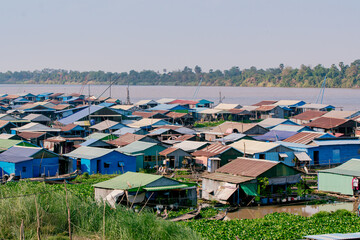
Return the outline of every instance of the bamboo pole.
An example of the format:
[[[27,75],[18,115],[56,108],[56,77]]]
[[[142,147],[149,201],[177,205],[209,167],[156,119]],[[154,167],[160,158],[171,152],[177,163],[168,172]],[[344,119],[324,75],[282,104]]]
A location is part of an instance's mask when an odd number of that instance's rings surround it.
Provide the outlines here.
[[[25,239],[24,232],[24,222],[23,218],[21,223],[20,230],[20,240],[24,240]]]
[[[68,201],[68,194],[66,184],[66,180],[64,180],[64,185],[66,196],[66,203],[68,216],[68,220],[69,236],[69,240],[72,240],[71,226],[71,222],[70,209]]]
[[[35,205],[36,209],[37,223],[37,239],[40,240],[41,240],[40,233],[40,220],[38,208],[37,204],[36,195],[34,195]]]
[[[153,191],[151,194],[145,203],[145,204],[141,209],[139,212],[140,215],[141,212],[145,207],[150,199],[154,193]]]
[[[130,207],[130,209],[131,209],[135,201],[139,191],[141,187],[141,183],[137,191],[133,201]]]

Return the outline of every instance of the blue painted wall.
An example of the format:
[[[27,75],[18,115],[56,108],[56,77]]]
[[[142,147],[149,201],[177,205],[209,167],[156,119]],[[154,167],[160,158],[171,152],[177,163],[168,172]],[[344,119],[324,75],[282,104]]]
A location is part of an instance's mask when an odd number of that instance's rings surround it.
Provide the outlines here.
[[[281,162],[289,166],[295,166],[295,164],[293,160],[294,158],[294,152],[266,152],[262,153],[258,153],[254,154],[254,158],[259,159],[260,159],[260,154],[265,154],[265,160],[276,161],[278,161],[280,160],[279,153],[283,153],[287,154],[288,157],[286,158],[282,161],[279,162]]]
[[[109,174],[124,173],[128,171],[136,172],[136,157],[123,154],[119,152],[114,151],[110,153],[99,158],[88,160],[90,159],[81,159],[81,172],[87,172],[90,174],[100,173],[103,174]],[[73,170],[77,169],[76,168],[76,159],[73,159]],[[109,164],[107,168],[105,163]],[[98,165],[100,166],[98,170]],[[98,163],[99,160],[99,164]]]
[[[55,176],[56,174],[59,170],[59,158],[57,157],[53,157],[55,158],[43,158],[42,160],[40,159],[33,159],[33,175],[34,177],[38,177],[42,174],[44,173],[47,177],[50,173],[50,176]]]
[[[15,173],[15,176],[21,176],[21,178],[29,178],[34,177],[33,175],[32,160],[28,160],[30,161],[19,162],[19,163],[0,162],[0,175],[2,178],[2,172],[9,175],[13,173]]]
[[[308,155],[312,158],[311,165],[314,165],[314,151],[319,151],[319,165],[323,165],[336,164],[344,163],[352,158],[360,158],[360,154],[359,153],[360,149],[360,145],[354,144],[349,144],[345,145],[335,145],[319,146],[311,148],[308,149]]]

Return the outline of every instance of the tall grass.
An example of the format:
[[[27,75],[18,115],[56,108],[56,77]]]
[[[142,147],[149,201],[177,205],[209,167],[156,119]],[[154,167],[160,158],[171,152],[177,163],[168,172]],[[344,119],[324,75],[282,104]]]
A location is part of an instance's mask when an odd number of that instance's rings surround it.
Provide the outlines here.
[[[43,239],[49,238],[55,236],[67,236],[68,227],[67,216],[67,212],[64,188],[60,185],[47,185],[39,183],[25,182],[19,182],[0,187],[0,239],[19,239],[21,221],[24,220],[25,232],[25,239],[35,239],[37,223],[34,195],[12,198],[5,198],[7,197],[37,193],[36,197],[40,215],[41,235]],[[140,214],[135,213],[122,207],[115,209],[106,206],[105,213],[106,222],[105,227],[106,239],[199,239],[198,235],[188,228],[172,222],[157,219],[153,213],[149,212],[144,212]],[[72,230],[75,236],[82,237],[89,239],[101,239],[103,231],[103,205],[95,202],[92,197],[77,194],[76,187],[70,186],[68,193],[68,198],[70,206]]]

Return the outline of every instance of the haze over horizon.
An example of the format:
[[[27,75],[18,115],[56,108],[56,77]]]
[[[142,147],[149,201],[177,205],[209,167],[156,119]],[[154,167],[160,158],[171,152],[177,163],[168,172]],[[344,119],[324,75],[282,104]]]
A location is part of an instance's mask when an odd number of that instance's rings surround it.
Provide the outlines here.
[[[40,70],[46,68],[86,71],[97,70],[120,72],[135,70],[140,71],[146,69],[158,71],[165,69],[171,71],[199,65],[205,72],[211,69],[228,69],[235,65],[242,69],[254,66],[258,68],[267,68],[278,67],[281,62],[287,66],[298,67],[302,64],[314,66],[321,64],[327,67],[342,62],[349,64],[360,57],[360,49],[357,44],[360,34],[358,30],[360,2],[355,0],[343,1],[325,0],[313,1],[307,0],[301,1],[267,0],[244,1],[230,0],[225,2],[220,0],[178,1],[155,0],[151,1],[80,0],[76,1],[66,0],[35,0],[31,1],[21,0],[1,1],[0,14],[0,26],[2,30],[0,41],[1,52],[0,63],[0,71]]]

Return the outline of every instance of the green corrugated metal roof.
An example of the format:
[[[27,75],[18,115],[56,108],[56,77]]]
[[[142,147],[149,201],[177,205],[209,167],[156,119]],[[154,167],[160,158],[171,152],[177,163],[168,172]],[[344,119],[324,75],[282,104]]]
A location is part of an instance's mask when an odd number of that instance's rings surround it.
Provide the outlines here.
[[[157,145],[156,143],[152,143],[140,141],[137,141],[127,145],[124,147],[116,149],[116,151],[130,153],[135,153],[143,151],[149,148]]]
[[[119,138],[114,135],[105,133],[101,133],[95,132],[97,133],[93,133],[86,137],[84,138],[87,140],[92,139],[107,140],[111,139],[111,140]]]
[[[83,147],[78,148],[71,152],[67,154],[64,154],[64,156],[72,157],[73,158],[77,158],[92,159],[100,157],[110,153],[114,151],[113,149],[109,149],[93,147],[81,146]]]
[[[163,176],[149,174],[141,173],[130,172],[126,172],[126,173],[114,178],[107,181],[101,182],[94,185],[93,184],[94,187],[112,189],[118,189],[127,190],[137,188],[141,186],[145,186],[163,177]]]
[[[186,184],[179,184],[177,185],[167,186],[155,187],[151,187],[143,188],[147,191],[161,191],[165,190],[178,189],[192,187]]]
[[[15,146],[15,145],[19,146],[34,147],[36,146],[34,145],[22,140],[5,139],[0,139],[0,152],[9,149],[11,147]]]
[[[351,159],[341,165],[337,167],[325,170],[320,170],[319,172],[333,173],[336,174],[352,176],[360,176],[360,159],[356,159],[354,158],[352,159]]]

